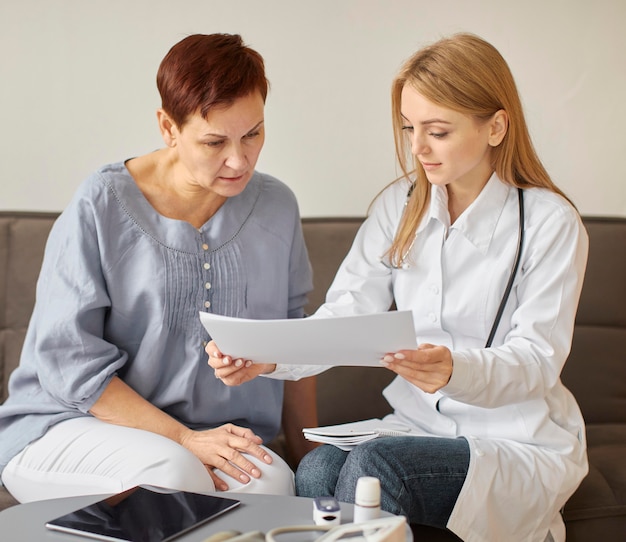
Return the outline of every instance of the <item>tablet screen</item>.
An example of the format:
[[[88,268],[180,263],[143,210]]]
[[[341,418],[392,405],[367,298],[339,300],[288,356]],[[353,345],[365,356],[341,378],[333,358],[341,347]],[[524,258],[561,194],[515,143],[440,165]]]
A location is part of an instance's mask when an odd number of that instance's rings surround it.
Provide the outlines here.
[[[204,495],[181,491],[164,493],[152,490],[145,487],[137,487],[49,521],[46,525],[49,529],[72,533],[100,540],[120,542],[167,542],[239,505],[240,501],[211,495]]]

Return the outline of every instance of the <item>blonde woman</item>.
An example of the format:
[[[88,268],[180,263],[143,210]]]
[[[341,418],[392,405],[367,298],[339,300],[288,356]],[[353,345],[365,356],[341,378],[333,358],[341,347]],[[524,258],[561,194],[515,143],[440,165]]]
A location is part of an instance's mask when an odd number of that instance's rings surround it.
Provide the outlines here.
[[[472,34],[458,34],[425,47],[407,61],[392,84],[392,101],[397,153],[404,175],[378,196],[316,317],[386,311],[394,300],[399,309],[413,311],[418,349],[387,353],[380,363],[398,375],[383,393],[395,411],[388,418],[410,426],[415,436],[376,439],[347,452],[328,445],[315,449],[302,460],[295,478],[299,496],[333,495],[341,501],[353,501],[356,482],[363,475],[381,479],[383,508],[417,523],[448,529],[467,541],[524,541],[565,540],[565,529],[559,511],[588,471],[583,417],[573,396],[561,383],[560,374],[568,354],[587,259],[588,239],[576,209],[552,182],[533,149],[514,80],[506,62],[493,46]],[[322,369],[250,364],[237,367],[212,344],[208,344],[209,362],[223,382],[235,385],[261,373],[273,378],[298,378]]]

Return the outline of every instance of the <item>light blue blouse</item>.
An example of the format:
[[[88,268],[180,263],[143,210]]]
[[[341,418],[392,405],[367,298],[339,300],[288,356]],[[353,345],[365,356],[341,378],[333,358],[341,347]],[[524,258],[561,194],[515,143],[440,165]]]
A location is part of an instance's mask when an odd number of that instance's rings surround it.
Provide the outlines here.
[[[48,240],[38,284],[36,302],[19,365],[10,378],[8,399],[0,408],[0,472],[13,456],[61,420],[86,415],[116,373],[143,397],[190,428],[210,428],[229,422],[248,427],[268,442],[276,435],[280,424],[283,389],[281,381],[257,379],[238,387],[226,387],[208,366],[204,346],[210,338],[199,321],[198,311],[206,310],[229,316],[257,319],[302,317],[307,294],[312,288],[311,271],[301,229],[298,205],[290,189],[273,177],[256,172],[242,194],[228,199],[215,215],[200,228],[159,215],[141,193],[122,162],[103,167],[85,181],[53,227]]]

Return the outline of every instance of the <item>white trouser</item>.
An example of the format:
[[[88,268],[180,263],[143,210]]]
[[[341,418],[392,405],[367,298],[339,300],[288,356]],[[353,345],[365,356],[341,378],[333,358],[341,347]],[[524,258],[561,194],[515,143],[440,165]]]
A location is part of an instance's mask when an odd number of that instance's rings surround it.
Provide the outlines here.
[[[200,493],[212,493],[216,491],[211,477],[199,459],[184,447],[165,437],[147,431],[109,424],[92,417],[82,417],[61,422],[50,428],[44,436],[30,444],[9,462],[2,474],[2,482],[18,501],[27,502],[72,496],[117,493],[138,485],[144,485]],[[244,484],[218,470],[217,474],[229,485],[229,492],[237,492],[294,495],[294,474],[284,460],[267,448],[274,462],[269,465],[253,457],[247,457],[261,470],[261,477]]]

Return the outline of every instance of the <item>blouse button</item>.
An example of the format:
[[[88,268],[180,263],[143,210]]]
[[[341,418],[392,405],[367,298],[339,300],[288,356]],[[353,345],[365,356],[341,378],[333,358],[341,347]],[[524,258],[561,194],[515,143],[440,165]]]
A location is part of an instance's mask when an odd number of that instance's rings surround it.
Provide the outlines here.
[[[205,301],[204,303],[204,307],[208,309],[209,307],[210,309],[211,303],[210,301],[209,301]]]
[[[206,262],[203,265],[204,269],[209,270],[211,266],[210,267],[210,263]]]
[[[202,246],[203,250],[205,250],[205,251],[209,249],[209,248],[208,244],[204,243]]]
[[[208,291],[211,287],[211,283],[210,282],[207,282],[205,283],[205,287]]]

